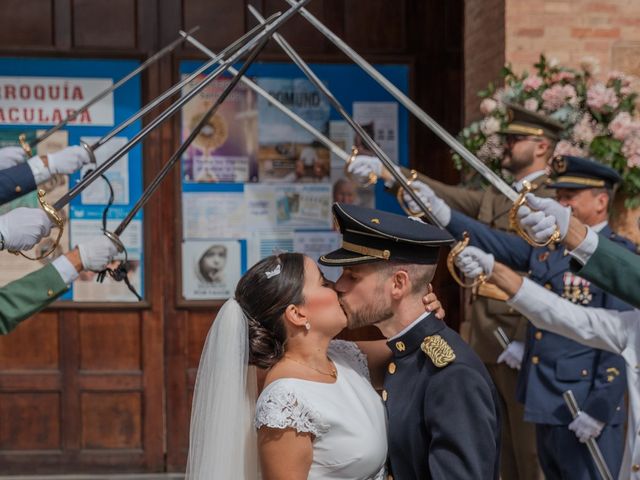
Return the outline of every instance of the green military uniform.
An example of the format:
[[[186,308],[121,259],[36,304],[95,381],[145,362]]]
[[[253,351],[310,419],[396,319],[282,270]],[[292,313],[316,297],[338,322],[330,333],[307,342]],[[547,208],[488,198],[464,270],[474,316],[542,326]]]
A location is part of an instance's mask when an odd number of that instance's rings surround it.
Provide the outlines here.
[[[11,331],[21,322],[44,308],[67,290],[68,286],[64,282],[56,269],[51,263],[36,271],[10,283],[0,288],[0,334],[5,335]]]
[[[594,253],[582,268],[577,262],[572,262],[572,268],[579,276],[592,282],[603,289],[638,308],[640,307],[640,255],[635,254],[604,237],[599,236],[598,245]]]

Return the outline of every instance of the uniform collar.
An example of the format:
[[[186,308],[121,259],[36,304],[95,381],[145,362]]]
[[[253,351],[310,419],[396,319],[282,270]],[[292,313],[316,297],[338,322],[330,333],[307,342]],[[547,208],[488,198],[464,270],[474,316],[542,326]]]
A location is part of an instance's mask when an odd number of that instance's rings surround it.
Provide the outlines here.
[[[388,340],[387,344],[393,353],[394,357],[402,357],[411,354],[420,347],[426,337],[432,335],[445,328],[446,325],[441,320],[437,319],[432,312],[422,316],[397,335]]]
[[[608,234],[610,229],[606,228],[607,226],[608,228],[608,220],[607,222],[606,220],[602,222],[592,226],[590,226],[591,229],[598,233],[602,233],[606,236]]]

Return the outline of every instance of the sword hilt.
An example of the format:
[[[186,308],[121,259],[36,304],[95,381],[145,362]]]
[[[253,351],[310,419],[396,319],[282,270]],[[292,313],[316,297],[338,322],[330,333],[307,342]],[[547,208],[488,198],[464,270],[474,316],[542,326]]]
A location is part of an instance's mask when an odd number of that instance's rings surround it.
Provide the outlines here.
[[[119,253],[125,252],[126,254],[126,248],[123,243],[120,239],[119,236],[114,233],[107,230],[103,230],[103,234],[116,245],[117,249]]]
[[[363,188],[366,188],[377,183],[378,177],[374,172],[370,172],[366,181],[363,182],[361,177],[355,175],[349,171],[349,166],[357,156],[359,152],[357,147],[353,146],[351,153],[347,159],[344,168],[345,176]]]
[[[28,156],[31,157],[33,156],[32,148],[26,138],[26,134],[22,133],[23,134],[20,134],[18,138],[20,145]]]
[[[447,257],[447,267],[453,278],[462,288],[474,288],[486,282],[487,278],[484,273],[480,275],[470,283],[465,283],[458,274],[455,267],[455,260],[458,256],[469,244],[470,238],[468,232],[463,232],[463,240],[457,243],[451,250]]]
[[[405,189],[399,184],[396,195],[396,198],[400,206],[407,215],[411,217],[422,217],[426,214],[420,209],[414,211],[408,204],[404,197]],[[412,169],[410,172],[410,176],[405,180],[407,184],[410,188],[412,183],[416,180],[418,176],[418,172]]]
[[[80,145],[87,153],[89,155],[90,161],[89,163],[92,164],[97,165],[97,161],[93,150],[88,144],[83,141],[80,141]]]
[[[544,247],[559,241],[561,236],[560,232],[557,226],[549,239],[545,242],[538,242],[529,235],[529,234],[520,224],[517,217],[517,213],[520,207],[526,204],[526,196],[532,189],[531,185],[526,179],[523,183],[523,188],[519,196],[512,207],[509,214],[509,222],[512,229],[533,247]]]
[[[21,251],[10,251],[10,252],[24,257],[30,260],[39,260],[47,257],[54,252],[59,245],[64,231],[64,220],[60,214],[48,203],[45,198],[46,194],[44,190],[40,189],[38,192],[38,201],[41,207],[54,224],[54,228],[58,228],[58,233],[52,247],[39,255],[33,257],[26,254]]]

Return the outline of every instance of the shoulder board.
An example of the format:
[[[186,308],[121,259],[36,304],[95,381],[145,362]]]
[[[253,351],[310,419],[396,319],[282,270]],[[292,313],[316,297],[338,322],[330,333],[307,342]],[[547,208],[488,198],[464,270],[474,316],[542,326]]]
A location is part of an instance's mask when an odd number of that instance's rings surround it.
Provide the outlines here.
[[[421,349],[431,360],[435,366],[441,368],[446,366],[455,360],[456,356],[453,350],[447,342],[439,335],[426,336],[421,345]]]

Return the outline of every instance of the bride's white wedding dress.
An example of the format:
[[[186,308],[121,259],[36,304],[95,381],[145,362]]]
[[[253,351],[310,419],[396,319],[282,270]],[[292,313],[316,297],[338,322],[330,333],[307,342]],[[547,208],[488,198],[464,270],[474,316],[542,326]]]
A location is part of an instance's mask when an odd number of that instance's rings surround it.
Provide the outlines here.
[[[299,432],[313,433],[313,459],[308,479],[375,480],[386,479],[387,436],[385,410],[381,399],[371,385],[366,357],[353,342],[334,340],[329,346],[328,355],[335,365],[338,373],[336,383],[328,384],[300,379],[286,378],[275,380],[264,389],[256,402],[255,427],[292,428]]]

